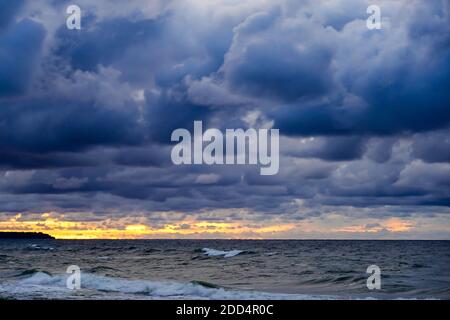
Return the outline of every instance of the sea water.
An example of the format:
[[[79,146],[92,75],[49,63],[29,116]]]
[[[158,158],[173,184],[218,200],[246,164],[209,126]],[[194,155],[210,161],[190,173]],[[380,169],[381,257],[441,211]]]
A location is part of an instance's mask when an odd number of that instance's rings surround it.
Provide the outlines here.
[[[450,241],[403,241],[311,240],[88,240],[0,240],[0,299],[209,299],[450,299]],[[81,274],[81,290],[67,289],[67,268],[72,265],[80,266]],[[381,290],[369,290],[366,284],[369,275],[366,271],[369,265],[377,265],[380,269]]]

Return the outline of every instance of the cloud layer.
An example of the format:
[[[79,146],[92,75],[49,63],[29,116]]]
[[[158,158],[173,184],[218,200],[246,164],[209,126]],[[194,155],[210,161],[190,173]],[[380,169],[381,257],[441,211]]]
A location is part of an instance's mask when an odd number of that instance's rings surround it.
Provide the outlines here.
[[[163,1],[131,1],[113,5],[106,1],[77,1],[82,10],[82,30],[66,29],[65,1],[0,1],[0,214],[5,221],[19,214],[32,220],[49,211],[64,219],[93,221],[109,219],[138,218],[156,225],[190,219],[201,221],[272,221],[276,224],[329,221],[316,230],[322,236],[343,232],[374,236],[377,230],[391,230],[382,236],[393,237],[392,220],[408,218],[415,227],[403,229],[418,237],[450,237],[449,207],[450,203],[450,50],[449,7],[447,1],[377,1],[383,11],[383,30],[369,30],[366,25],[368,1]],[[220,128],[274,127],[280,129],[281,162],[279,175],[262,178],[256,166],[174,166],[170,160],[170,133],[178,127],[192,129],[194,120],[202,120],[207,127]],[[352,219],[361,219],[361,228],[350,228]],[[302,237],[302,229],[286,234],[290,237]],[[340,216],[347,226],[333,220],[335,215]],[[387,220],[373,228],[378,218]]]

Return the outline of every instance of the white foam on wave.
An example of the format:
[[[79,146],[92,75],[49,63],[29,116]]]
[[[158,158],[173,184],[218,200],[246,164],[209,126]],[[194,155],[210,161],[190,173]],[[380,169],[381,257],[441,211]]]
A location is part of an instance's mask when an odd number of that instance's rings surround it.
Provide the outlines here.
[[[212,256],[224,256],[224,258],[228,258],[233,257],[240,254],[244,252],[243,250],[235,250],[225,251],[207,248],[203,248],[202,251],[203,251],[205,255]]]
[[[39,250],[54,250],[54,248],[52,247],[40,246],[37,244],[32,244],[27,247],[28,249]]]
[[[334,299],[337,297],[327,296],[318,296],[298,294],[279,294],[253,291],[233,290],[206,287],[196,283],[165,282],[159,281],[134,280],[101,276],[90,274],[82,274],[81,279],[81,290],[71,290],[66,288],[66,282],[68,275],[51,275],[41,272],[37,272],[29,277],[18,281],[0,284],[0,296],[11,296],[17,299],[26,299],[32,297],[41,297],[61,299],[70,298],[81,299],[89,296],[82,293],[87,291],[92,298],[92,292],[96,293],[95,298],[110,299],[196,299],[227,300],[233,299],[242,300],[286,300],[293,299],[297,300],[318,299]]]

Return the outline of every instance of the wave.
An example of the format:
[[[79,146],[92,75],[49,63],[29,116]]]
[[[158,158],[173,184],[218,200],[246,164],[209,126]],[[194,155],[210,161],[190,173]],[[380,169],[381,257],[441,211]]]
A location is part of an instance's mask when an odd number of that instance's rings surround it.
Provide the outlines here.
[[[225,251],[208,248],[203,248],[202,250],[206,256],[223,256],[224,258],[228,258],[233,257],[245,252],[244,250],[235,250]]]
[[[280,253],[276,252],[269,252],[264,254],[267,256],[272,256],[277,255]]]
[[[26,247],[28,248],[26,249],[31,250],[54,250],[54,248],[53,247],[41,246],[37,245],[39,244],[32,244]]]
[[[41,272],[47,274],[51,276],[51,273],[46,271],[42,271],[32,268],[34,269],[27,269],[22,271],[17,274],[16,273],[16,277],[22,277],[32,275]]]
[[[151,253],[160,252],[163,250],[154,248],[150,248],[148,249],[147,249],[143,252],[147,253]]]
[[[0,296],[8,296],[17,299],[27,299],[35,297],[43,297],[53,299],[83,299],[91,297],[93,292],[97,294],[94,298],[109,299],[201,299],[224,300],[236,299],[241,300],[286,300],[293,299],[297,300],[318,299],[335,299],[337,297],[299,294],[279,294],[253,291],[249,291],[226,289],[217,285],[201,281],[194,281],[186,283],[126,279],[88,274],[81,274],[81,290],[77,290],[73,291],[66,288],[66,283],[68,275],[52,275],[42,272],[37,272],[27,278],[12,282],[0,284]],[[82,295],[84,291],[87,295]]]
[[[114,268],[106,266],[99,265],[101,266],[96,266],[88,269],[87,272],[90,273],[96,273],[109,272],[113,271],[117,272],[121,272],[121,270],[119,269]]]

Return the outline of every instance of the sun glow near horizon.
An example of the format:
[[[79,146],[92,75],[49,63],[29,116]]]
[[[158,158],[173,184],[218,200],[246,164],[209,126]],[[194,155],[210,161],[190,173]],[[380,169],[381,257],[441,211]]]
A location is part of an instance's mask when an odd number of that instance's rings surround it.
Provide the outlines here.
[[[244,237],[250,236],[250,238],[265,238],[264,235],[274,235],[281,232],[292,230],[296,225],[288,223],[273,225],[250,225],[245,223],[231,222],[216,222],[185,220],[173,223],[169,223],[153,227],[143,223],[132,223],[128,224],[120,219],[113,220],[107,219],[100,221],[69,221],[53,217],[49,214],[41,214],[40,219],[30,220],[23,220],[19,214],[5,221],[0,221],[0,231],[11,232],[41,232],[46,233],[58,239],[134,239],[157,238],[197,237],[202,236],[214,236],[240,239]]]
[[[232,221],[210,221],[188,218],[162,223],[152,223],[144,218],[139,219],[119,218],[106,218],[102,220],[87,220],[81,221],[74,219],[70,219],[63,214],[59,215],[54,213],[44,213],[31,218],[17,214],[0,222],[0,231],[9,232],[42,232],[50,235],[58,239],[171,239],[208,239],[212,238],[223,239],[290,239],[353,238],[358,239],[400,237],[407,237],[415,232],[417,223],[413,220],[390,218],[382,220],[358,221],[351,220],[345,221],[345,218],[337,217],[330,221],[317,220],[283,221],[275,219],[257,222],[248,220]]]

